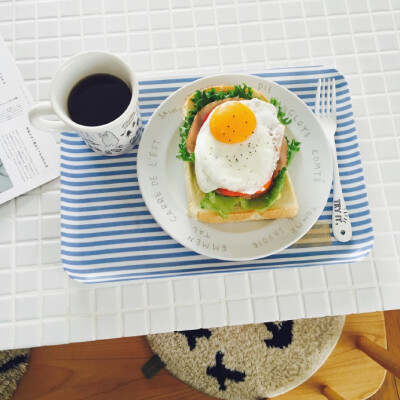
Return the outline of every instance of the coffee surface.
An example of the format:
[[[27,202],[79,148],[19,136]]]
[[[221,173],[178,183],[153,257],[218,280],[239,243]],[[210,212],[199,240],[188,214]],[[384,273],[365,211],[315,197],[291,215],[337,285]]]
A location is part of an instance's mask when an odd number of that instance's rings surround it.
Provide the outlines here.
[[[119,78],[109,74],[94,74],[84,78],[73,87],[68,98],[68,110],[70,118],[76,123],[87,126],[97,126],[106,124],[118,118],[127,108],[131,100],[132,94],[131,90],[126,83]]]

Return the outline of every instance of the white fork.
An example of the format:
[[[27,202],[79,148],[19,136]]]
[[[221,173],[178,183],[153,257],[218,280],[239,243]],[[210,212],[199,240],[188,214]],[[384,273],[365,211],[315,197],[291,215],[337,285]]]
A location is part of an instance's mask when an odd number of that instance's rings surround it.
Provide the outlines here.
[[[337,127],[336,112],[336,92],[335,79],[319,79],[318,84],[317,93],[315,99],[315,114],[319,119],[331,145],[334,163],[333,194],[332,229],[334,236],[339,242],[348,242],[352,237],[352,228],[342,191],[338,167],[335,140],[334,139]]]

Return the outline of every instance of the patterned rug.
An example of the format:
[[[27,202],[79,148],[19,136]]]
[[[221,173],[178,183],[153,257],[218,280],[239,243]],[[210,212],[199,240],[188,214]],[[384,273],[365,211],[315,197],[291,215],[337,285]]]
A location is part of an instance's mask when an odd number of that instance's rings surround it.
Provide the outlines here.
[[[0,400],[9,400],[16,389],[19,381],[25,373],[27,369],[30,350],[12,350],[8,351],[0,351]]]
[[[339,316],[238,326],[177,332],[146,336],[151,348],[160,357],[159,363],[175,376],[196,389],[217,398],[232,400],[256,400],[280,395],[303,383],[322,365],[337,343],[346,317]]]

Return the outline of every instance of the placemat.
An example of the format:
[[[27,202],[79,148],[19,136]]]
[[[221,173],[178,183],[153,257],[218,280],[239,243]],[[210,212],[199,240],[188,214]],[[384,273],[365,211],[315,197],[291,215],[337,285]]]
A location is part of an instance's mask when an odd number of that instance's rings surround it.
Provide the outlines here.
[[[311,67],[269,70],[255,75],[273,80],[291,90],[309,106],[313,108],[318,79],[332,77],[336,79],[338,125],[335,139],[340,173],[345,199],[353,227],[353,240],[347,243],[341,243],[335,240],[328,229],[331,220],[332,202],[331,194],[323,212],[312,230],[301,240],[282,252],[260,260],[241,262],[224,261],[207,258],[185,248],[167,235],[154,220],[144,204],[138,185],[136,166],[137,148],[128,154],[114,158],[94,154],[84,143],[77,134],[64,132],[61,141],[61,214],[62,262],[69,276],[81,282],[89,283],[213,273],[323,264],[353,262],[362,258],[368,254],[373,244],[373,231],[350,96],[347,81],[340,72],[330,67]],[[174,78],[158,80],[140,81],[139,101],[144,125],[160,103],[181,86],[198,78]]]

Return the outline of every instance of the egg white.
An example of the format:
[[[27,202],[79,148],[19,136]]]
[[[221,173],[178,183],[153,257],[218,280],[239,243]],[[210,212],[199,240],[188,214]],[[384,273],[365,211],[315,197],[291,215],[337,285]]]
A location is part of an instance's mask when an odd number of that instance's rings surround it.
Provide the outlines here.
[[[280,150],[285,128],[278,120],[276,108],[272,104],[256,99],[238,101],[249,107],[254,113],[256,117],[256,127],[253,134],[242,143],[228,144],[216,140],[210,131],[210,120],[212,115],[219,106],[214,109],[201,128],[197,138],[195,150],[195,170],[199,188],[206,193],[221,188],[252,195],[262,188],[272,176],[280,156]]]

